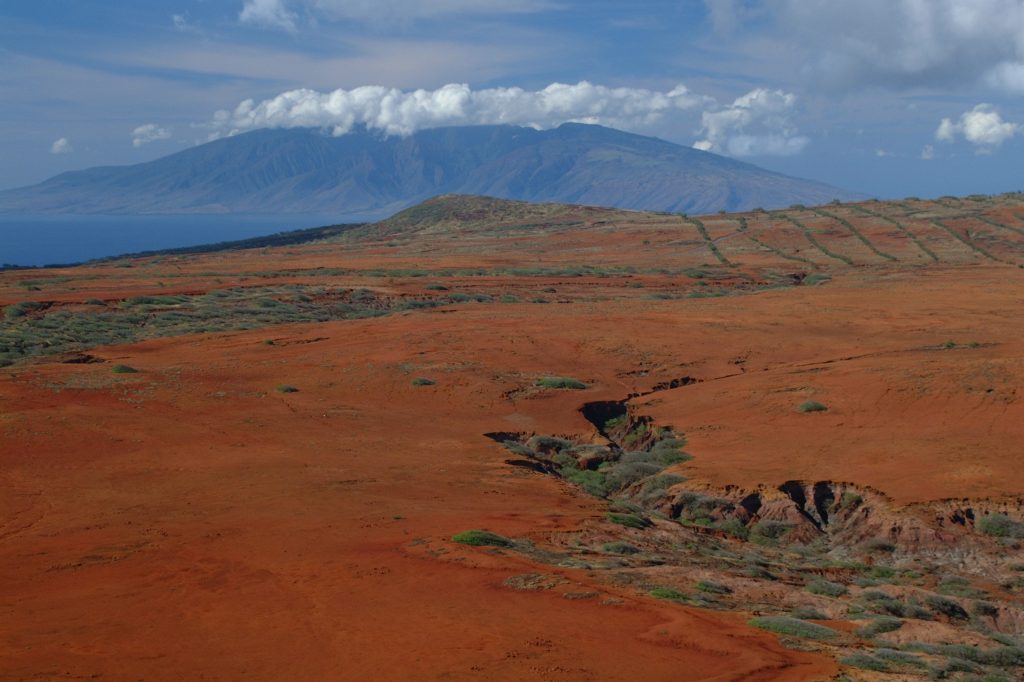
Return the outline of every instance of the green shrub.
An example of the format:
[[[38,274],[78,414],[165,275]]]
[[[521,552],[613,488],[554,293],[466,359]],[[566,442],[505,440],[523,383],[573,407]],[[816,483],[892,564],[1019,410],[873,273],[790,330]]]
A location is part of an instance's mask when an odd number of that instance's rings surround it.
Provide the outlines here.
[[[823,412],[828,410],[828,407],[817,401],[806,401],[798,406],[797,410],[801,413],[806,413]]]
[[[884,661],[867,654],[860,653],[856,653],[839,659],[841,664],[852,667],[879,672],[885,672],[889,670],[888,664]]]
[[[130,366],[123,364],[116,364],[111,367],[111,372],[119,374],[124,374],[137,373],[138,370]]]
[[[557,389],[567,389],[578,390],[587,389],[588,385],[574,378],[553,376],[546,376],[537,380],[536,385],[544,388]]]
[[[459,543],[474,546],[486,546],[507,547],[513,544],[509,539],[497,534],[484,530],[469,530],[457,534],[452,537],[452,540]]]
[[[596,497],[606,497],[613,488],[602,472],[590,470],[582,470],[575,466],[566,466],[559,470],[560,475],[566,480],[575,484],[582,488],[586,492]]]
[[[435,385],[435,381],[431,379],[423,377],[417,377],[412,380],[411,384],[415,386],[428,386]]]
[[[643,529],[652,525],[650,521],[634,514],[609,512],[606,516],[611,522],[631,528],[639,529]]]
[[[725,595],[730,594],[734,591],[729,587],[723,584],[711,581],[702,580],[696,583],[696,587],[699,591],[712,594]]]
[[[828,616],[825,614],[809,606],[801,606],[791,611],[790,615],[795,618],[802,620],[828,620]]]
[[[1000,513],[993,513],[982,517],[976,521],[976,528],[981,532],[992,537],[1013,538],[1024,538],[1024,525],[1011,519],[1007,515]]]
[[[640,549],[626,542],[612,542],[606,543],[602,546],[603,551],[610,553],[616,554],[631,555],[640,553]]]
[[[713,527],[737,538],[744,540],[748,539],[749,535],[749,530],[738,518],[730,518],[713,524]]]
[[[846,594],[848,590],[844,585],[826,580],[822,579],[818,579],[810,582],[805,589],[812,594],[837,598]]]
[[[934,612],[952,619],[959,620],[968,620],[969,617],[966,611],[957,602],[938,595],[929,595],[924,599],[927,606]]]
[[[656,598],[674,601],[684,601],[688,599],[687,595],[675,589],[662,587],[656,587],[650,591],[650,595]]]
[[[779,634],[821,641],[834,639],[839,633],[834,629],[787,616],[765,616],[754,618],[749,622],[752,626]]]
[[[7,306],[4,310],[4,312],[6,319],[11,320],[21,317],[32,311],[42,308],[42,304],[34,301],[26,301]]]
[[[749,539],[756,544],[771,545],[776,545],[795,527],[790,523],[768,520],[761,520],[750,528]]]
[[[861,637],[870,639],[880,634],[891,632],[900,629],[903,625],[903,621],[897,618],[883,617],[876,618],[867,624],[856,630],[856,634]]]
[[[289,385],[278,385],[275,390],[280,393],[294,393],[299,391],[299,389],[293,386]]]

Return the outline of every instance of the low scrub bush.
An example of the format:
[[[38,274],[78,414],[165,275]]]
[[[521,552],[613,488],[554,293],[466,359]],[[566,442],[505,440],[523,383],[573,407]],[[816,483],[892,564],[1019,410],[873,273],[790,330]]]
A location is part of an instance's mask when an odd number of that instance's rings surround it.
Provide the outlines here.
[[[412,380],[412,385],[417,386],[428,386],[435,385],[435,381],[428,378],[422,377],[417,377]]]
[[[749,622],[752,626],[779,634],[821,641],[834,639],[839,634],[835,629],[787,616],[765,616],[754,618]]]
[[[452,540],[459,543],[474,546],[486,546],[507,547],[512,545],[511,540],[500,535],[484,530],[469,530],[457,534],[452,537]]]
[[[111,367],[111,372],[118,374],[126,374],[137,373],[138,370],[128,365],[122,364],[116,364]]]
[[[875,619],[856,630],[856,634],[861,637],[869,639],[881,634],[891,632],[900,629],[903,625],[903,621],[898,618],[888,617],[883,616]]]
[[[634,514],[609,512],[607,515],[608,520],[614,523],[627,527],[637,529],[644,529],[652,525],[650,521],[644,518]]]
[[[797,411],[801,413],[810,413],[823,412],[828,410],[827,406],[817,401],[807,401],[798,405]]]
[[[976,528],[981,532],[992,537],[1021,539],[1024,538],[1024,524],[1015,521],[1006,515],[1001,513],[994,513],[982,517],[976,521]]]
[[[278,385],[275,390],[280,393],[292,393],[299,392],[299,389],[293,386],[289,385]]]
[[[550,376],[546,376],[537,380],[536,385],[543,388],[558,389],[564,389],[581,390],[587,388],[587,384],[576,379],[568,377]]]
[[[712,581],[703,580],[696,583],[696,587],[699,591],[712,594],[723,595],[732,594],[733,590],[729,587],[723,584]]]
[[[688,599],[687,595],[673,588],[657,587],[650,591],[650,595],[656,598],[674,601],[684,601]]]
[[[822,579],[810,581],[805,589],[812,594],[837,598],[847,594],[848,590],[844,585],[826,580]]]

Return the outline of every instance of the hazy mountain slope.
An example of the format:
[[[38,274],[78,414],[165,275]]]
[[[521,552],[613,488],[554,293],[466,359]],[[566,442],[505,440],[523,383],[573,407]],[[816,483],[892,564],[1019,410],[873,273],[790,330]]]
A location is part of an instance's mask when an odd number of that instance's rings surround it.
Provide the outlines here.
[[[835,198],[852,198],[851,194],[831,187],[770,172],[752,165],[663,141],[598,126],[567,124],[546,132],[511,126],[452,127],[422,131],[405,138],[385,138],[361,130],[336,138],[311,129],[261,130],[211,142],[146,163],[122,167],[104,167],[64,173],[35,186],[0,192],[0,211],[27,213],[181,213],[192,212],[357,213],[395,211],[441,193],[480,194],[522,200],[580,203],[646,210],[701,212],[822,203]]]

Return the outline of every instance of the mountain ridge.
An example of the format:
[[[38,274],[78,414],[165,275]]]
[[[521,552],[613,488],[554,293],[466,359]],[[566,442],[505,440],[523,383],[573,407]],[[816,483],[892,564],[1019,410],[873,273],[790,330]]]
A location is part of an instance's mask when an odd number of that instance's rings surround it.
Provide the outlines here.
[[[781,207],[794,203],[823,203],[834,198],[849,199],[857,196],[824,184],[790,177],[743,162],[661,140],[598,126],[569,123],[548,131],[504,125],[433,128],[405,137],[382,137],[361,129],[336,138],[315,129],[263,129],[211,142],[144,163],[128,166],[105,166],[63,173],[33,186],[0,192],[0,212],[7,213],[297,213],[336,212],[351,216],[393,213],[440,194],[484,195],[515,200],[585,204],[628,209],[697,212]]]

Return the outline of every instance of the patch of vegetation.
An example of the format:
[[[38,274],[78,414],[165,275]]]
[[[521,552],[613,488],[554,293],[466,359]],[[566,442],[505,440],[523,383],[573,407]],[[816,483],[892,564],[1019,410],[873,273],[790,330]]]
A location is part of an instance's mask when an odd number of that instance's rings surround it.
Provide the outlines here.
[[[414,386],[429,386],[437,384],[434,380],[428,378],[422,377],[417,377],[412,380],[411,383]]]
[[[299,392],[299,389],[293,386],[284,384],[285,385],[280,385],[275,388],[276,391],[280,393],[294,393]]]
[[[603,544],[601,549],[607,553],[627,555],[632,555],[640,553],[640,549],[626,542],[617,541]]]
[[[808,413],[823,412],[828,410],[827,406],[817,401],[812,400],[801,403],[796,410],[801,413]]]
[[[508,547],[513,544],[511,540],[502,536],[486,530],[469,530],[457,534],[452,537],[452,540],[458,543],[474,546],[485,546]]]
[[[925,599],[926,605],[934,612],[954,620],[968,620],[969,616],[965,609],[957,602],[947,598],[937,595],[928,595]]]
[[[1024,538],[1024,524],[1013,520],[1005,514],[1001,513],[994,513],[983,516],[976,521],[975,525],[978,531],[989,536],[1001,538],[1014,538],[1019,539]]]
[[[128,374],[137,373],[138,370],[128,365],[122,364],[116,364],[111,367],[111,372],[118,374]]]
[[[733,590],[726,585],[717,582],[706,580],[701,580],[696,583],[696,587],[699,591],[712,594],[721,595],[733,594]]]
[[[817,579],[810,582],[804,589],[813,594],[838,598],[848,593],[847,587],[841,584],[822,579]]]
[[[880,634],[896,631],[903,626],[903,622],[900,618],[884,617],[876,618],[856,630],[856,634],[861,637],[868,639],[872,638]]]
[[[536,380],[536,385],[540,387],[552,389],[560,389],[581,390],[589,387],[585,383],[573,378],[557,376],[546,376]]]
[[[673,588],[657,587],[649,591],[650,595],[656,598],[673,601],[684,601],[688,600],[687,595]]]
[[[779,634],[820,641],[826,641],[836,638],[839,634],[835,629],[787,616],[764,616],[755,618],[748,622],[753,626]]]
[[[640,516],[629,513],[622,513],[610,512],[606,514],[608,521],[627,527],[637,529],[644,529],[652,525],[650,521]]]
[[[795,526],[790,523],[768,520],[763,520],[758,522],[749,528],[749,537],[750,541],[758,544],[774,546],[780,543],[793,528]]]
[[[864,653],[855,653],[840,659],[840,663],[847,666],[878,672],[888,672],[889,666],[885,661]]]

